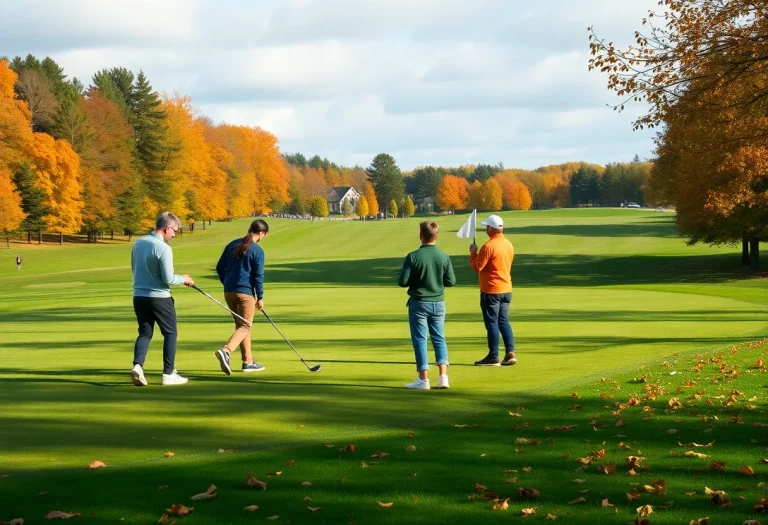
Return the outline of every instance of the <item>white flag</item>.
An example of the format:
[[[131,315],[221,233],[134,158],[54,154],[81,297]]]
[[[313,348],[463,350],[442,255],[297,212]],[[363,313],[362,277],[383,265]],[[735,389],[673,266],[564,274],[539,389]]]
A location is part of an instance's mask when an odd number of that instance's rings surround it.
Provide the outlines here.
[[[476,230],[476,210],[473,210],[466,222],[462,226],[457,232],[457,237],[462,238],[474,238]]]

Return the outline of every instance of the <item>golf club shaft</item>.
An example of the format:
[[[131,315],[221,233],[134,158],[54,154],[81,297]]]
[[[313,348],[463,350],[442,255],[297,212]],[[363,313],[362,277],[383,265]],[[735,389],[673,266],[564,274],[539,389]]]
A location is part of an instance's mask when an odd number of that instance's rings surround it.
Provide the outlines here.
[[[277,326],[272,320],[265,310],[261,310],[264,315],[272,325],[283,338],[285,341],[292,349],[300,359],[305,366],[311,370],[311,368],[307,364],[299,353]]]
[[[190,286],[210,299],[229,312],[234,316],[238,318],[250,326],[252,324],[248,320],[241,316],[219,301],[212,296],[201,289],[195,285]]]

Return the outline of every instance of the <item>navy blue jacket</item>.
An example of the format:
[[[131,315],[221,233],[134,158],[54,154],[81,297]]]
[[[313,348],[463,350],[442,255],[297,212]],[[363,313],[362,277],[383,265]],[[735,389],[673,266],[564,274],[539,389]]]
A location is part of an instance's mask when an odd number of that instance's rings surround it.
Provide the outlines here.
[[[259,299],[263,299],[264,267],[265,256],[263,250],[255,241],[251,246],[248,252],[240,259],[234,258],[234,249],[243,239],[236,239],[228,244],[224,250],[217,264],[216,269],[220,281],[224,286],[224,292],[233,292],[252,295]]]

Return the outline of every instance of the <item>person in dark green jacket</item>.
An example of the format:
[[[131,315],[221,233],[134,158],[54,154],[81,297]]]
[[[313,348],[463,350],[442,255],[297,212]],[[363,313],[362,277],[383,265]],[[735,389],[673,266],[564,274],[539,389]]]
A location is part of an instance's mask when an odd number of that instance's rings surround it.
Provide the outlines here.
[[[398,286],[408,288],[408,303],[410,331],[415,354],[418,376],[415,381],[408,384],[405,388],[428,390],[430,386],[428,377],[427,332],[432,342],[440,375],[436,387],[440,389],[450,388],[447,373],[448,359],[444,331],[445,311],[444,288],[454,286],[456,281],[450,257],[435,245],[439,235],[438,223],[431,221],[420,222],[420,233],[421,247],[407,255],[398,278]]]

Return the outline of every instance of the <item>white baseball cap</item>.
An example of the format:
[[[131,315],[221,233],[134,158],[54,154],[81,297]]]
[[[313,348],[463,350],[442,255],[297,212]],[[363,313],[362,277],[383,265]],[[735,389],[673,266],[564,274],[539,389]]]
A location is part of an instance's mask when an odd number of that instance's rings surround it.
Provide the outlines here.
[[[490,215],[486,220],[481,222],[481,225],[488,226],[497,229],[503,229],[503,221],[501,217],[497,215]]]

